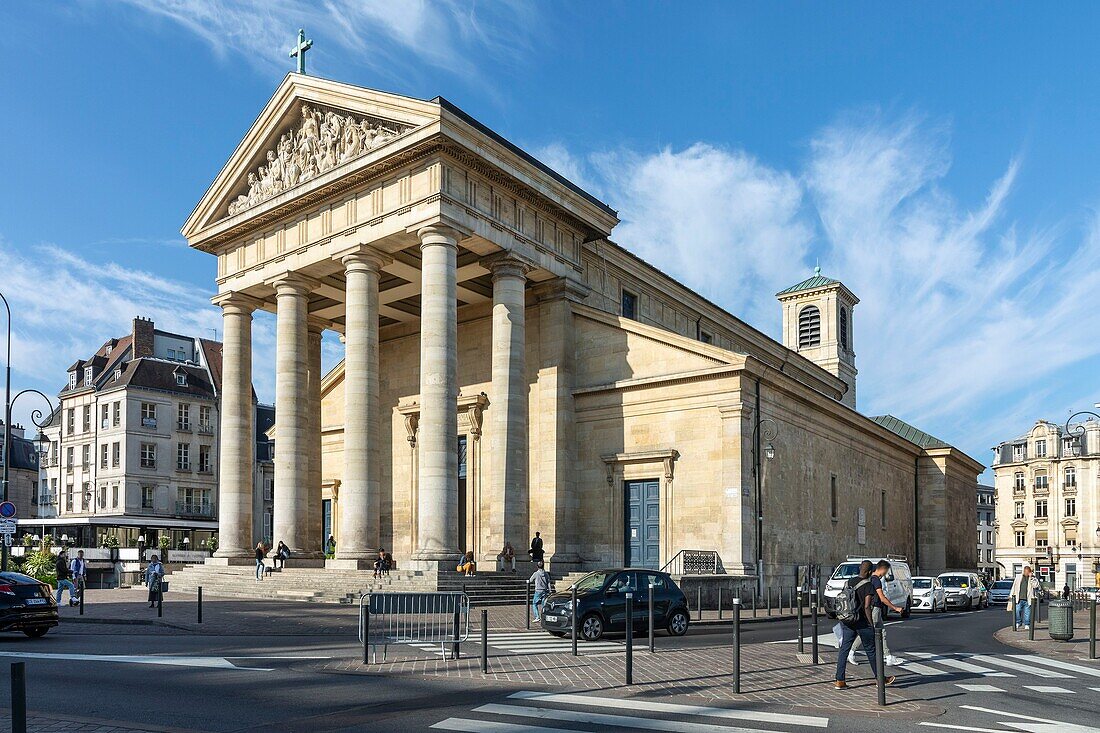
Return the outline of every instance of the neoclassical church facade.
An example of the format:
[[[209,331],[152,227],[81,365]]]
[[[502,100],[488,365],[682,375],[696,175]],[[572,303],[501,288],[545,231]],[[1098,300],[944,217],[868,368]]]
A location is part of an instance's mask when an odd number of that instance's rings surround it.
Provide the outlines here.
[[[535,531],[541,532],[553,572],[625,564],[663,568],[687,549],[713,552],[727,573],[790,577],[797,565],[835,563],[848,554],[904,553],[923,573],[974,566],[973,505],[980,463],[892,416],[868,417],[855,410],[854,293],[819,273],[777,295],[783,312],[783,344],[775,341],[630,253],[611,239],[617,212],[441,98],[425,101],[289,73],[182,228],[191,246],[215,257],[224,337],[218,563],[246,562],[251,553],[251,319],[258,309],[277,314],[274,538],[287,542],[300,564],[361,569],[382,546],[408,567],[449,566],[465,550],[491,564],[508,542],[521,554]],[[319,343],[325,329],[340,333],[346,358],[322,375]],[[327,531],[336,537],[335,559],[320,557]]]

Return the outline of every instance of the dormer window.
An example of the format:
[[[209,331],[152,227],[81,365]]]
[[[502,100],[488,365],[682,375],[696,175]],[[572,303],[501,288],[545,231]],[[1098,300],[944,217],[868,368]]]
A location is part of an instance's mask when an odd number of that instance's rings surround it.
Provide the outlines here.
[[[176,372],[175,374],[176,382],[177,386],[187,386],[187,374],[184,372]]]
[[[86,367],[84,370],[84,378],[83,382],[84,386],[92,386],[93,371],[92,367]]]
[[[69,386],[70,389],[75,389],[77,385],[77,375],[75,371],[71,372],[70,371]]]
[[[113,348],[113,346],[109,344],[106,347],[105,351],[105,355],[109,356],[112,352]]]
[[[123,368],[119,367],[115,369],[114,375],[114,379],[117,380],[121,378],[122,374],[122,369]]]

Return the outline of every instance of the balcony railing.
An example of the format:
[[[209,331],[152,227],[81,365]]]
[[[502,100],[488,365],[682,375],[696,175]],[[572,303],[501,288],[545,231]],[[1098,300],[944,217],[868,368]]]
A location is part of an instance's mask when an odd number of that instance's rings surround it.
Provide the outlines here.
[[[176,501],[176,513],[179,515],[193,517],[213,517],[215,508],[213,503],[209,502],[198,502]]]
[[[681,550],[667,563],[662,567],[662,571],[675,575],[711,575],[724,574],[725,571],[720,557],[716,551],[708,550],[686,550]]]
[[[214,428],[213,424],[207,423],[199,423],[196,431],[200,434],[214,434]]]
[[[191,466],[190,462],[177,462],[176,471],[189,472],[191,471]]]
[[[1036,482],[1033,486],[1033,491],[1036,493],[1045,493],[1049,492],[1049,483],[1042,483]]]
[[[143,417],[141,420],[142,427],[153,429],[157,429],[157,419],[152,417]]]
[[[191,432],[191,423],[188,421],[177,421],[177,431]]]

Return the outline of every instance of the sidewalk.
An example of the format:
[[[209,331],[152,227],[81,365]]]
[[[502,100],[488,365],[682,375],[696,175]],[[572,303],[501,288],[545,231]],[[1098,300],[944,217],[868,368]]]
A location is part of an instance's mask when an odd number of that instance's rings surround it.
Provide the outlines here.
[[[134,723],[64,716],[63,717],[38,713],[27,713],[27,733],[189,733],[183,729],[159,727],[132,727]],[[10,709],[0,709],[0,730],[12,730],[12,719]]]
[[[589,692],[603,690],[627,696],[651,697],[677,695],[712,701],[733,701],[815,709],[842,710],[847,713],[906,719],[922,719],[945,712],[941,706],[919,699],[912,690],[887,689],[887,707],[877,707],[875,681],[866,677],[866,666],[850,672],[848,690],[834,690],[835,651],[823,649],[819,666],[799,663],[794,649],[770,644],[750,644],[741,649],[741,694],[734,694],[730,647],[726,645],[687,649],[666,649],[652,655],[642,647],[635,648],[632,687],[624,684],[625,652],[585,654],[578,657],[562,654],[490,656],[488,674],[482,674],[479,656],[463,657],[458,660],[426,659],[405,659],[363,666],[361,658],[341,658],[307,666],[316,672],[406,677],[460,678],[490,684],[549,685]]]
[[[1035,641],[1028,641],[1028,631],[1013,631],[1012,618],[1006,611],[1005,618],[1009,625],[995,632],[994,637],[997,641],[1020,649],[1050,657],[1060,658],[1066,661],[1093,663],[1100,671],[1100,659],[1089,661],[1089,611],[1080,609],[1074,613],[1074,639],[1064,642],[1050,639],[1046,606],[1040,620],[1035,626]],[[1100,618],[1098,618],[1098,633],[1100,633]],[[1097,648],[1100,655],[1100,639]]]

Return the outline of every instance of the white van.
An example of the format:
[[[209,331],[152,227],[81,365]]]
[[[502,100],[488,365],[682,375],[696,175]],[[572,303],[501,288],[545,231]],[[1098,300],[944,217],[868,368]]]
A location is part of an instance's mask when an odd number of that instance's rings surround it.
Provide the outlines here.
[[[905,557],[887,554],[886,558],[850,556],[835,569],[824,590],[823,606],[829,618],[835,618],[835,600],[850,578],[858,576],[860,564],[866,559],[875,565],[883,558],[890,563],[890,567],[883,579],[883,590],[888,599],[895,605],[903,608],[902,617],[908,619],[913,605],[913,589],[912,576]]]
[[[976,573],[963,571],[941,573],[938,577],[946,592],[946,607],[967,610],[977,610],[983,608],[982,592],[979,579]]]

